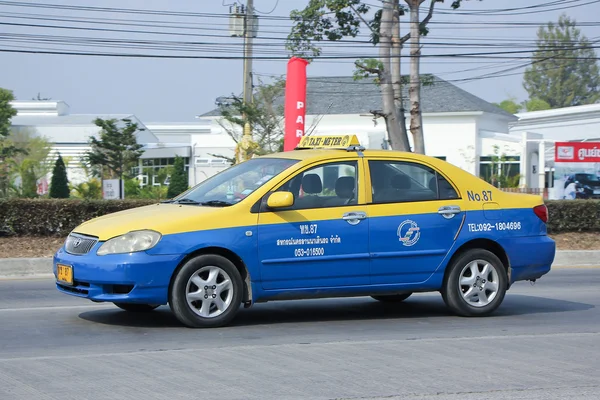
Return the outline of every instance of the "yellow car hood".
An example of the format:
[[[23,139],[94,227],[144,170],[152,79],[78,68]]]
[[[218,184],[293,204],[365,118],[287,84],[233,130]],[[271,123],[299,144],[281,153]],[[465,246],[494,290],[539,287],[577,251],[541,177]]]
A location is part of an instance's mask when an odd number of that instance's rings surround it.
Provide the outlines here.
[[[149,229],[154,230],[164,235],[169,234],[221,227],[225,226],[230,219],[231,214],[224,217],[227,208],[209,207],[190,205],[164,204],[158,204],[130,209],[109,214],[86,221],[75,228],[73,232],[97,237],[102,241],[136,230]]]

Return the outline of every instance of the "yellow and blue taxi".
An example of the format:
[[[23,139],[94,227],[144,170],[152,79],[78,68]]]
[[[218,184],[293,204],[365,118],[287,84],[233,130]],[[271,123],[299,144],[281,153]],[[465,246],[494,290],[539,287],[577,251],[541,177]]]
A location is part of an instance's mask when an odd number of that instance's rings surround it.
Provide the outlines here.
[[[294,151],[265,155],[233,166],[168,201],[97,217],[75,228],[53,258],[57,290],[97,302],[110,302],[127,311],[150,311],[166,303],[181,323],[190,327],[215,327],[229,324],[241,307],[274,300],[359,296],[369,296],[381,302],[400,302],[417,292],[440,292],[447,307],[459,316],[485,316],[497,309],[514,281],[536,280],[549,272],[555,255],[555,242],[547,236],[548,211],[540,196],[504,192],[473,175],[443,160],[414,153],[363,149],[356,136],[305,136]]]

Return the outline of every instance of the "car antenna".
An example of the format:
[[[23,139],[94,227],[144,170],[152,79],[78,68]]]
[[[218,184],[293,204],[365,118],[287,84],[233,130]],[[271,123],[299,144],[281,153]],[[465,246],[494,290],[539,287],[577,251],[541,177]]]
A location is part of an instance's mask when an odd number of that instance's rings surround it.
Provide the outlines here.
[[[326,113],[322,114],[319,114],[313,121],[310,127],[309,128],[309,132],[304,135],[306,136],[310,136],[315,130],[323,118],[325,114]],[[327,108],[326,112],[328,112],[331,107],[332,107],[333,103],[330,103],[328,107]]]

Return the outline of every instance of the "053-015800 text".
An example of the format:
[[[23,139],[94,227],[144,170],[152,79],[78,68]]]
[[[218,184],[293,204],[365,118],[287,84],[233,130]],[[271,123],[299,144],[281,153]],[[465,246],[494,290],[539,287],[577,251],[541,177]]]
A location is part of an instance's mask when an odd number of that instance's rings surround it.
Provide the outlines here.
[[[325,252],[323,248],[298,248],[294,250],[294,255],[295,257],[314,256],[323,256]]]

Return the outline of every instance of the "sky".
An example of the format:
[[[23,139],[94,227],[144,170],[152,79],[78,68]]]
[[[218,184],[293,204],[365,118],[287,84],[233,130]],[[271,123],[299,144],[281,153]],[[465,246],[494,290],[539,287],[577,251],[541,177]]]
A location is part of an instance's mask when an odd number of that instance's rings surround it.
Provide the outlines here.
[[[242,38],[229,36],[228,16],[231,0],[0,0],[0,87],[12,90],[19,101],[38,97],[66,101],[72,114],[134,114],[144,122],[194,122],[196,116],[214,109],[216,98],[241,93],[243,80]],[[522,75],[534,45],[538,26],[556,20],[564,13],[576,20],[583,34],[590,39],[600,40],[600,0],[465,0],[460,10],[451,10],[449,0],[436,4],[436,11],[429,26],[430,34],[422,40],[421,74],[432,73],[492,103],[514,96],[519,102],[528,96],[522,85]],[[260,24],[254,50],[256,58],[253,62],[254,84],[259,78],[267,82],[275,76],[285,76],[288,53],[284,45],[292,23],[289,19],[290,11],[305,7],[309,0],[254,0]],[[324,43],[323,55],[336,58],[315,60],[307,68],[308,77],[352,76],[354,57],[376,56],[376,48],[365,42],[369,33],[363,29],[356,40],[364,42]],[[401,72],[409,73],[408,49],[404,49]],[[401,30],[408,30],[408,13],[402,20]],[[133,57],[98,56],[98,54],[138,55]],[[39,52],[76,53],[80,55],[43,54]],[[367,0],[373,7],[381,4],[380,0]],[[421,8],[424,16],[429,1]],[[468,57],[449,55],[472,54]],[[163,58],[153,58],[148,55],[159,55]]]

